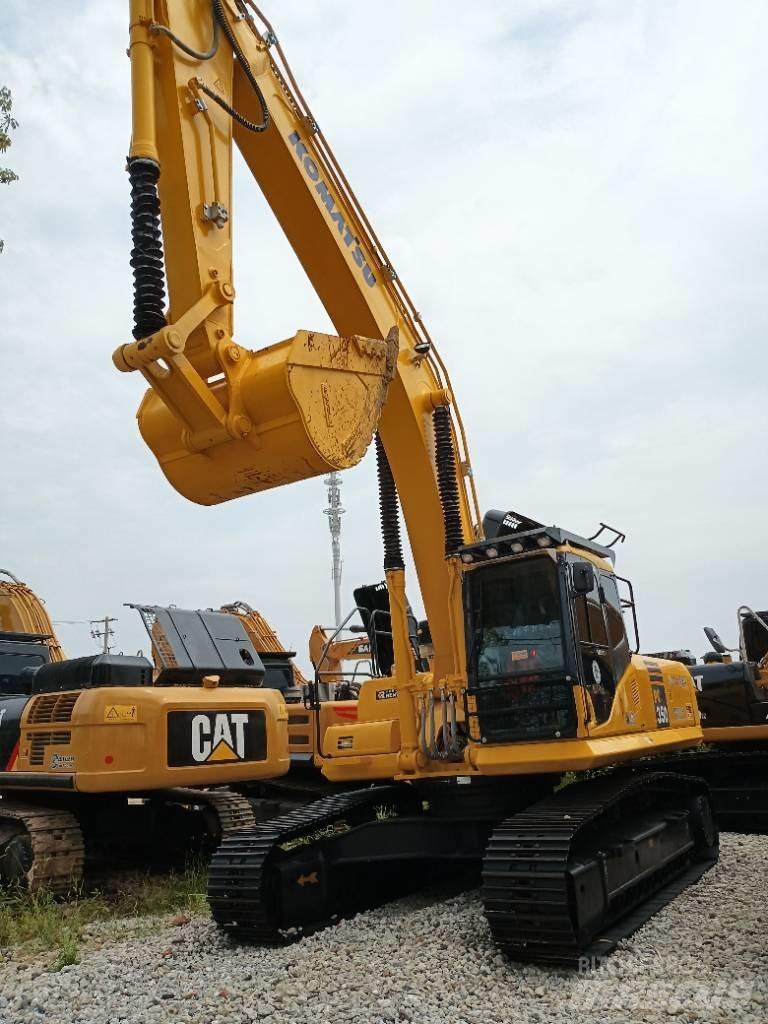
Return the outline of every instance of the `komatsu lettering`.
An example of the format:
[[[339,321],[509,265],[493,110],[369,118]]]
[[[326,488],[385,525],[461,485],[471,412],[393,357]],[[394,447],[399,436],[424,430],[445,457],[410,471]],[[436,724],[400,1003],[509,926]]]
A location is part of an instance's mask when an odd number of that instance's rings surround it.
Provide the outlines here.
[[[318,165],[310,156],[307,147],[302,141],[298,132],[294,131],[289,137],[288,141],[294,146],[296,154],[307,176],[311,181],[316,183],[315,188],[330,216],[330,220],[334,223],[339,234],[349,249],[355,241],[352,257],[356,265],[361,269],[363,278],[368,286],[373,287],[376,283],[376,277],[366,261],[358,240],[347,226],[342,212],[334,210],[335,204],[334,198],[325,182],[321,180]]]

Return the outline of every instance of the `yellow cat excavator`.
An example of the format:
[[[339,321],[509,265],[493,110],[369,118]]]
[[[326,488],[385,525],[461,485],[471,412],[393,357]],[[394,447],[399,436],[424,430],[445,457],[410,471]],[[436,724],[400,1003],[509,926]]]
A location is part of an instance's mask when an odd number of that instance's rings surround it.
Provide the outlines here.
[[[698,745],[702,737],[692,677],[682,665],[631,652],[622,608],[610,546],[512,513],[489,513],[482,525],[464,433],[450,380],[429,334],[298,88],[273,29],[252,0],[130,0],[133,130],[128,165],[132,196],[134,332],[112,357],[120,371],[140,371],[149,386],[138,411],[139,429],[170,483],[186,498],[207,506],[356,464],[375,435],[386,584],[371,606],[390,642],[379,676],[361,684],[355,717],[322,731],[317,753],[324,779],[346,788],[223,841],[212,861],[209,894],[214,919],[236,938],[269,943],[312,931],[435,875],[442,865],[482,865],[484,910],[498,945],[516,958],[562,963],[604,953],[717,858],[717,832],[705,783],[668,773],[611,772],[556,790],[563,773],[632,763],[643,755]],[[339,334],[304,331],[265,349],[251,352],[233,337],[231,143],[235,142]],[[407,602],[399,513],[402,506],[431,641],[427,658]]]
[[[77,886],[82,876],[85,855],[118,850],[122,858],[133,850],[151,863],[215,846],[222,837],[255,821],[249,801],[226,786],[263,777],[275,778],[289,769],[286,707],[279,691],[261,688],[264,668],[239,620],[227,614],[140,607],[156,646],[164,652],[164,663],[157,674],[146,658],[106,654],[65,660],[44,607],[31,589],[7,572],[10,582],[0,581],[0,887],[17,884],[59,895]]]

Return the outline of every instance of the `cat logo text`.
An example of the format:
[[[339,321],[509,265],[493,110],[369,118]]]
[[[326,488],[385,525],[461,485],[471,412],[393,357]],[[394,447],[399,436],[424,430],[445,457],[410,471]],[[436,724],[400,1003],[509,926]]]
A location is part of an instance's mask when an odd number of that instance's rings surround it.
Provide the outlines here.
[[[211,766],[263,760],[266,755],[266,724],[263,710],[251,711],[232,710],[219,712],[174,711],[168,714],[168,763],[170,767]]]

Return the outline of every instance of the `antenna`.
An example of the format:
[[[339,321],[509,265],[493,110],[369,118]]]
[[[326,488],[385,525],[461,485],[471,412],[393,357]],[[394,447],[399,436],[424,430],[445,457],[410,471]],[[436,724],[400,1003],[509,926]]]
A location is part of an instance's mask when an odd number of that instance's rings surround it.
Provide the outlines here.
[[[114,636],[114,631],[111,627],[111,623],[118,621],[117,618],[106,616],[102,619],[96,620],[90,620],[92,638],[102,644],[102,650],[104,654],[109,654],[111,649],[110,642]],[[104,628],[96,628],[100,626]]]
[[[328,506],[323,512],[328,518],[331,537],[332,555],[332,578],[334,590],[334,624],[338,627],[342,621],[341,598],[342,565],[340,540],[341,536],[341,517],[345,511],[341,503],[341,486],[342,482],[340,473],[333,471],[323,480],[328,489]]]

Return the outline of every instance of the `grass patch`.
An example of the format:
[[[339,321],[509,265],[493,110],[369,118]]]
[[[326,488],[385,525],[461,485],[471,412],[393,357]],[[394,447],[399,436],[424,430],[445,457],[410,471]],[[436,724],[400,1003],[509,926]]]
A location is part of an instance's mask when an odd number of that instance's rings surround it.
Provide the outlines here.
[[[78,940],[72,935],[68,935],[63,941],[59,949],[57,957],[51,966],[52,971],[60,971],[63,967],[73,965],[78,962]]]
[[[57,956],[51,966],[57,970],[77,962],[79,948],[85,928],[95,923],[129,917],[138,918],[183,912],[195,917],[207,913],[207,868],[203,862],[163,875],[132,874],[113,877],[112,884],[95,891],[80,890],[65,901],[58,901],[46,892],[31,894],[21,891],[0,893],[0,948],[23,947],[30,952],[57,950]]]

